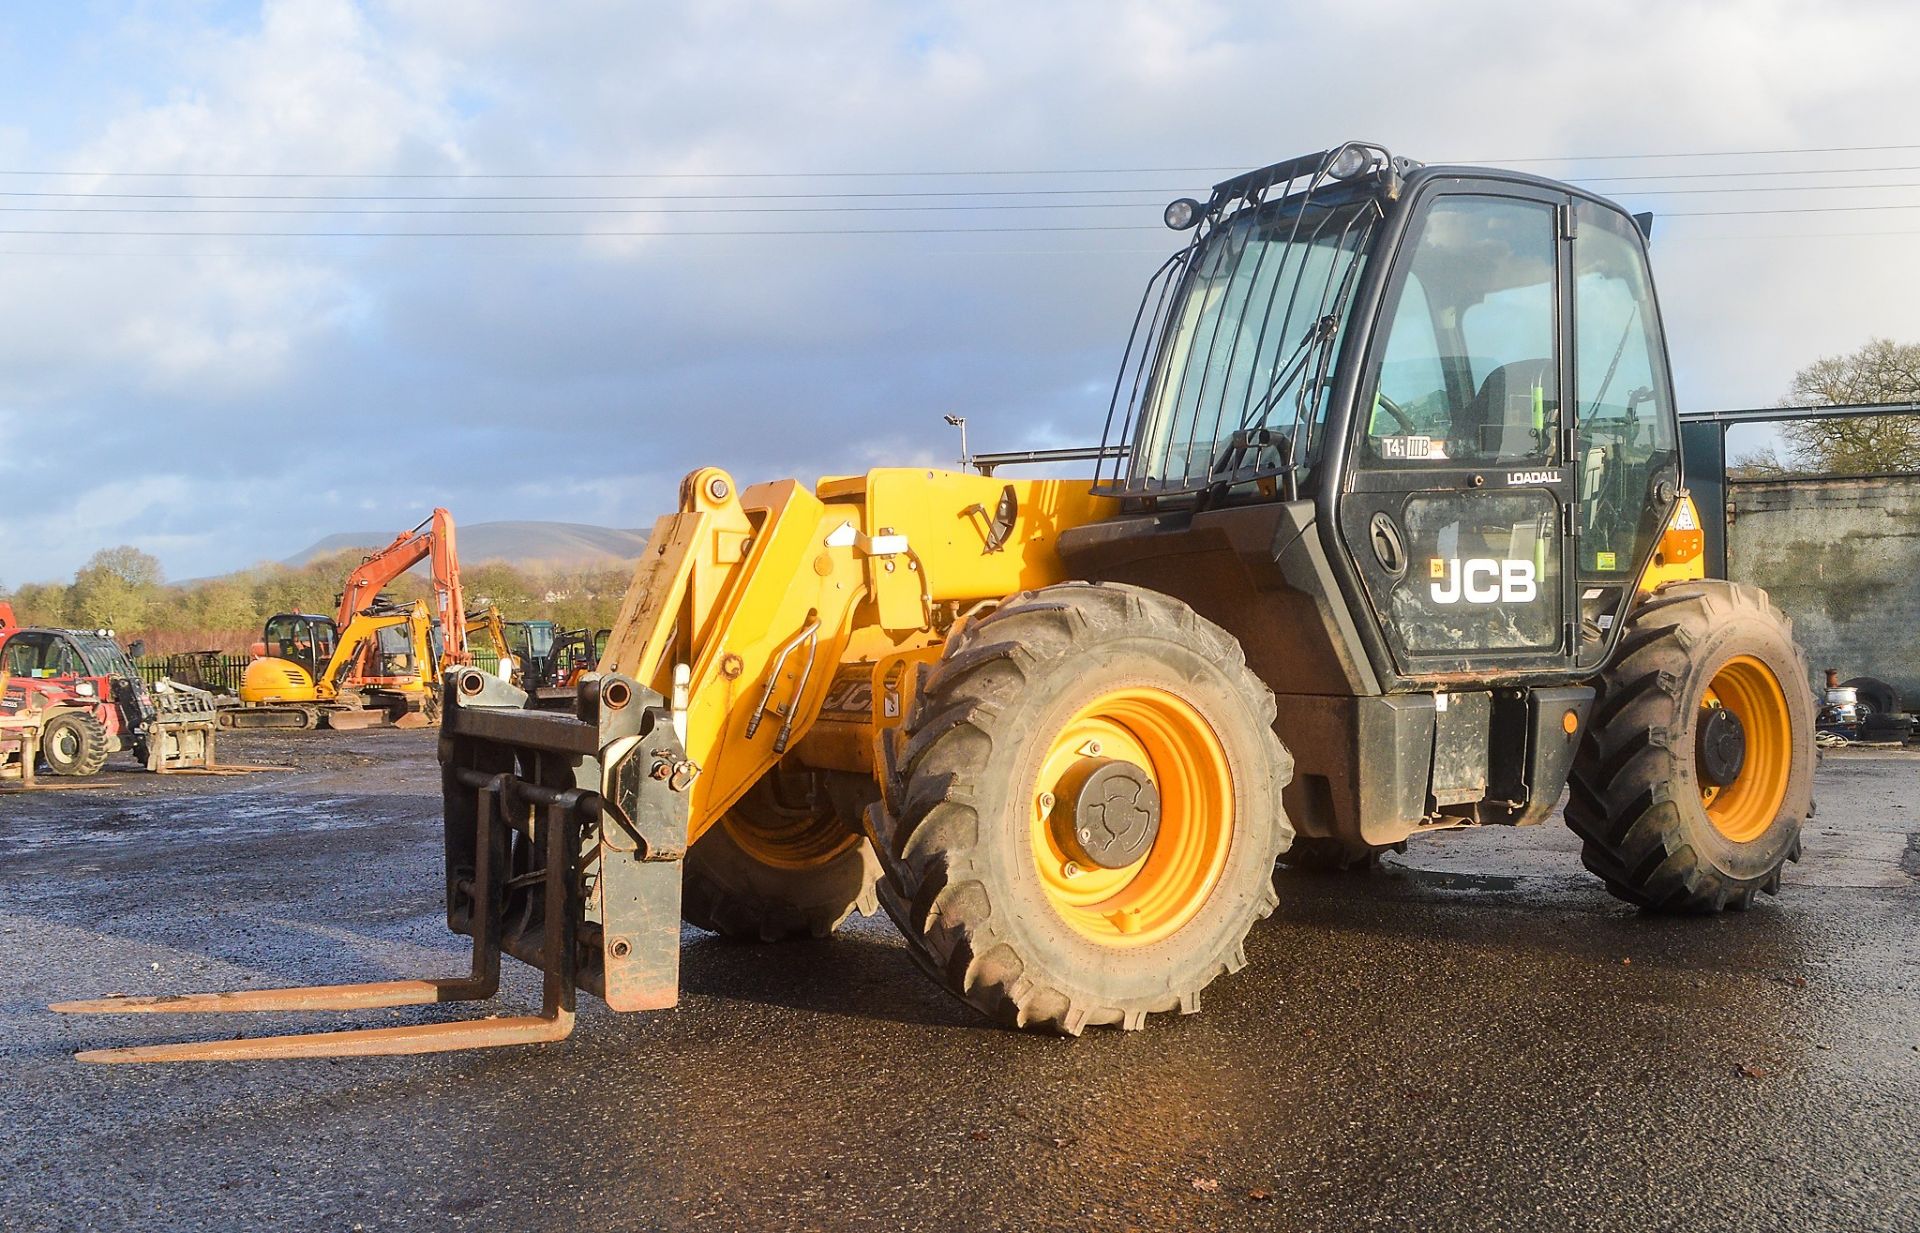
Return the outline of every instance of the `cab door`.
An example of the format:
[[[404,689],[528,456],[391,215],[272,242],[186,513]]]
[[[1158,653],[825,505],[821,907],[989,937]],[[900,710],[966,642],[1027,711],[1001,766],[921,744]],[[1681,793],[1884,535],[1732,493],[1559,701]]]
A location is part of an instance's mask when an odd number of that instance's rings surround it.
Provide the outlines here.
[[[1402,677],[1507,669],[1537,673],[1572,668],[1569,511],[1574,498],[1563,391],[1567,390],[1567,196],[1526,186],[1448,181],[1417,205],[1397,252],[1362,371],[1345,489],[1340,499],[1340,529]]]
[[[1574,207],[1571,250],[1575,399],[1570,477],[1577,486],[1573,534],[1580,666],[1592,670],[1603,664],[1641,576],[1678,499],[1680,463],[1668,360],[1642,233],[1629,217],[1582,199]]]

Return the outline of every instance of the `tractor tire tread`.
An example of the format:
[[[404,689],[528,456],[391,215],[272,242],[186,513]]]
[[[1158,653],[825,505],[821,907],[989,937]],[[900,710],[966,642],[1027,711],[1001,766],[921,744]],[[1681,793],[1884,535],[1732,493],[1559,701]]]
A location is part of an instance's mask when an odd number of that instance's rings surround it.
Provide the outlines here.
[[[1582,862],[1617,898],[1649,911],[1696,914],[1746,907],[1756,891],[1775,895],[1779,885],[1779,862],[1741,874],[1715,863],[1690,840],[1679,811],[1688,808],[1670,774],[1674,760],[1692,753],[1670,747],[1687,730],[1683,694],[1693,666],[1693,649],[1733,621],[1754,620],[1774,626],[1791,649],[1795,680],[1781,680],[1784,689],[1808,688],[1805,654],[1792,640],[1791,623],[1758,587],[1708,580],[1668,584],[1633,611],[1614,659],[1598,681],[1592,721],[1574,759],[1565,811],[1566,822],[1582,841]],[[1803,772],[1790,776],[1785,810],[1794,808],[1794,794],[1807,795],[1812,755],[1805,754]]]
[[[1180,602],[1155,592],[1124,584],[1069,582],[1011,596],[988,615],[966,624],[929,675],[897,747],[882,797],[868,811],[869,834],[883,864],[880,900],[904,935],[914,963],[955,996],[996,1023],[1077,1036],[1091,1024],[1141,1029],[1151,1014],[1197,1011],[1203,986],[1245,964],[1245,931],[1279,904],[1269,877],[1243,929],[1158,994],[1120,998],[1058,988],[1029,973],[1016,935],[996,908],[975,859],[982,838],[981,805],[970,788],[998,738],[998,718],[1027,692],[1034,677],[1093,642],[1148,631],[1176,639],[1221,667],[1258,727],[1274,777],[1275,817],[1263,837],[1271,847],[1261,867],[1269,872],[1294,835],[1278,806],[1280,790],[1292,777],[1292,760],[1271,728],[1276,706],[1271,690],[1248,670],[1239,642]]]
[[[110,752],[109,735],[103,722],[89,711],[68,711],[47,721],[42,733],[41,756],[53,774],[64,777],[81,778],[96,775],[104,768]],[[73,727],[80,732],[80,747],[72,762],[58,762],[48,755],[49,736],[58,728]]]

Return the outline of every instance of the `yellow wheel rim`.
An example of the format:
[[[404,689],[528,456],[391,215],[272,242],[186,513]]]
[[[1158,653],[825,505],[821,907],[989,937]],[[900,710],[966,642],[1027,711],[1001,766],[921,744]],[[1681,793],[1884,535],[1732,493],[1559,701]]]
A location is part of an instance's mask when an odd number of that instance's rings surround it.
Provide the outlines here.
[[[761,864],[795,871],[825,865],[863,841],[861,836],[840,823],[830,810],[810,800],[803,784],[797,787],[798,802],[788,802],[782,789],[795,786],[781,782],[779,771],[772,771],[721,817],[720,824],[741,849]]]
[[[1135,948],[1163,939],[1187,923],[1199,910],[1220,878],[1230,847],[1235,799],[1227,758],[1214,731],[1193,707],[1168,692],[1146,686],[1107,691],[1076,711],[1055,733],[1032,781],[1029,799],[1031,852],[1041,885],[1053,909],[1082,936],[1106,945]],[[1053,811],[1074,809],[1068,794],[1077,777],[1076,765],[1088,758],[1124,760],[1141,769],[1159,793],[1159,830],[1147,852],[1128,866],[1110,869],[1076,861],[1054,832]]]
[[[1766,832],[1780,812],[1787,790],[1793,751],[1791,720],[1784,692],[1773,672],[1757,658],[1741,655],[1726,662],[1711,679],[1703,702],[1706,707],[1724,707],[1738,719],[1745,735],[1745,757],[1735,781],[1719,788],[1700,782],[1702,802],[1711,823],[1720,834],[1734,842],[1749,842]]]

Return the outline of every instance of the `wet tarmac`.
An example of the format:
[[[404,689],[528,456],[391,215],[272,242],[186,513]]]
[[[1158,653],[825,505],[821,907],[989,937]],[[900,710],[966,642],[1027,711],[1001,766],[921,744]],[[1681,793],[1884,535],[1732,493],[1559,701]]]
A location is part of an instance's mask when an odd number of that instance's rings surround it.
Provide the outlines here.
[[[623,1017],[586,998],[575,1036],[557,1046],[410,1058],[158,1067],[88,1067],[69,1058],[78,1047],[336,1025],[331,1017],[65,1019],[43,1009],[57,998],[457,973],[465,956],[443,925],[432,733],[371,732],[238,737],[222,751],[232,761],[297,763],[296,772],[231,779],[161,779],[120,768],[102,789],[0,797],[0,1229],[927,1229],[1920,1230],[1920,757],[1848,753],[1825,760],[1805,860],[1751,912],[1698,921],[1646,918],[1612,900],[1582,869],[1564,826],[1432,836],[1374,875],[1279,875],[1283,906],[1249,940],[1250,968],[1211,987],[1200,1016],[1061,1041],[986,1027],[920,977],[885,920],[858,920],[836,940],[770,948],[734,946],[688,930],[679,1010]],[[509,961],[502,1010],[537,1006],[535,974]],[[342,1016],[359,1026],[456,1017],[448,1007]]]

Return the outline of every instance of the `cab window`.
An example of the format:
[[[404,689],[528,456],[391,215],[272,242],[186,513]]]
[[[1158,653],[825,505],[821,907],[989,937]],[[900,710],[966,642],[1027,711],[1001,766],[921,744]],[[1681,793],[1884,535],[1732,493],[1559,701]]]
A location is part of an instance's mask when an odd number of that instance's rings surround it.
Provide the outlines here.
[[[1366,420],[1365,458],[1386,467],[1455,461],[1519,464],[1554,460],[1559,420],[1556,349],[1556,234],[1554,208],[1548,203],[1501,197],[1458,195],[1439,198],[1418,222],[1410,260],[1391,311],[1386,343],[1378,350]]]
[[[3,657],[0,657],[0,669],[13,676],[25,678],[36,676],[40,665],[40,648],[38,636],[30,634],[17,634],[7,642]]]
[[[1573,247],[1577,449],[1575,459],[1581,514],[1578,535],[1582,576],[1626,578],[1650,547],[1661,510],[1651,491],[1660,474],[1674,463],[1673,416],[1660,340],[1659,321],[1640,240],[1631,222],[1614,211],[1581,202]]]
[[[47,632],[29,632],[16,635],[7,642],[4,663],[5,670],[13,675],[41,679],[75,676],[81,675],[81,662],[66,639],[59,634]]]

